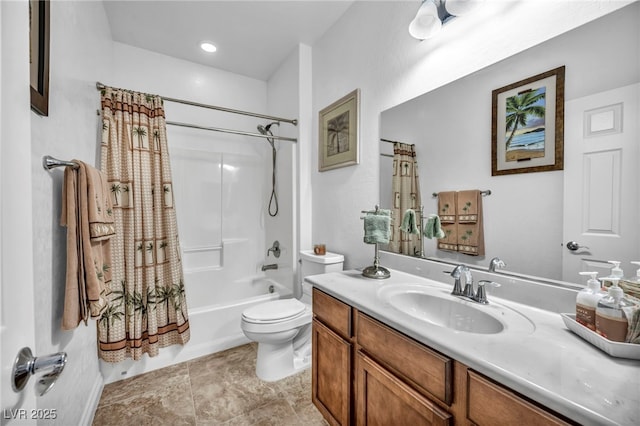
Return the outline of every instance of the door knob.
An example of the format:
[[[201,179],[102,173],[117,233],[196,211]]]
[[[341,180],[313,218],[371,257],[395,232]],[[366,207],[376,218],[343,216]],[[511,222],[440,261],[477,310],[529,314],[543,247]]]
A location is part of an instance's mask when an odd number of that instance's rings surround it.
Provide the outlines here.
[[[31,376],[37,373],[45,373],[38,381],[36,388],[40,397],[48,392],[54,384],[66,365],[67,359],[67,353],[61,352],[41,357],[34,357],[29,347],[22,348],[16,358],[13,366],[12,377],[12,387],[15,392],[19,392],[23,390]]]
[[[575,241],[568,241],[566,245],[567,249],[568,249],[572,251],[576,251],[580,249],[589,249],[589,247],[580,245]]]

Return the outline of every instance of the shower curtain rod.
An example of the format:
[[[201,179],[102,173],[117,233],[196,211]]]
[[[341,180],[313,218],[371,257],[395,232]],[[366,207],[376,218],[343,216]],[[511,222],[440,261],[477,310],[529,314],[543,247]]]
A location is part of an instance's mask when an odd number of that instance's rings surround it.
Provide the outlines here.
[[[395,141],[382,138],[380,138],[380,141],[388,143],[405,143],[403,142]],[[409,144],[407,145],[414,146],[414,144],[413,144]]]
[[[256,137],[279,140],[289,141],[293,142],[297,142],[297,138],[289,138],[291,137],[264,135],[259,133],[255,133],[224,128],[210,127],[201,126],[187,123],[169,121],[165,121],[167,125],[172,125],[212,131],[234,134]]]
[[[222,107],[194,102],[185,100],[161,96],[163,100],[178,103],[199,107],[227,112],[237,114],[255,117],[280,122],[289,123],[295,126],[297,125],[297,119],[290,119],[267,115]],[[102,90],[108,87],[100,82],[96,82],[96,87],[98,90]]]

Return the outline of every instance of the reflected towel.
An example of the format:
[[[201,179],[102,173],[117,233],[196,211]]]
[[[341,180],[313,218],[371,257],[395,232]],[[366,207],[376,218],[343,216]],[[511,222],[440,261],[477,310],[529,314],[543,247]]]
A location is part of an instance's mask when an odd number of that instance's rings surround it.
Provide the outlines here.
[[[404,232],[415,235],[419,233],[416,222],[416,212],[411,209],[407,209],[404,214],[403,219],[401,225],[399,229]]]
[[[449,223],[456,223],[456,203],[457,193],[454,191],[446,191],[438,193],[438,214],[440,218],[442,224]]]
[[[457,199],[458,204],[457,209],[457,239],[458,251],[465,254],[476,256],[481,256],[485,254],[483,226],[482,211],[482,198],[480,190],[471,190],[469,191],[459,191]]]
[[[441,222],[439,216],[435,214],[432,214],[428,216],[424,231],[424,236],[430,239],[434,238],[441,239],[445,237],[445,233],[441,226]]]
[[[475,223],[478,221],[478,217],[481,200],[481,195],[479,190],[467,190],[465,191],[459,191],[457,195],[456,208],[457,221],[459,224],[464,223]]]
[[[82,320],[87,324],[88,317],[99,317],[107,306],[108,283],[111,278],[111,255],[110,238],[113,233],[113,215],[106,176],[91,166],[77,160],[73,160],[78,166],[77,170],[70,167],[65,168],[62,196],[61,226],[67,226],[67,238],[66,245],[67,251],[65,297],[62,325],[63,330],[75,329]],[[92,224],[95,229],[95,237],[92,238]]]
[[[390,237],[391,212],[388,210],[379,209],[376,213],[368,213],[363,217],[364,225],[364,242],[368,244],[388,244]]]
[[[458,251],[457,240],[458,242],[457,233],[457,223],[442,223],[442,230],[444,234],[444,237],[438,240],[438,249],[448,251]]]

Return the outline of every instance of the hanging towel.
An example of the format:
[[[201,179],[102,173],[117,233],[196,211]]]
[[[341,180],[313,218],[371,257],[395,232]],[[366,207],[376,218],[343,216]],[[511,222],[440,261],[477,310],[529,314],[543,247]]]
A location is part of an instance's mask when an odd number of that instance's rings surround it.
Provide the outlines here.
[[[482,212],[482,198],[480,190],[472,190],[468,191],[459,191],[457,198],[457,239],[458,251],[465,254],[476,256],[481,256],[485,254]]]
[[[416,222],[416,212],[412,209],[407,209],[404,214],[401,225],[399,229],[407,233],[415,235],[419,234]]]
[[[364,242],[368,244],[386,244],[389,242],[390,234],[390,223],[391,215],[390,210],[379,209],[377,212],[366,213],[363,219],[364,221]]]
[[[73,160],[78,165],[77,169],[66,167],[64,175],[62,205],[60,224],[67,227],[67,242],[66,281],[62,328],[68,330],[78,327],[81,320],[86,323],[90,317],[99,317],[107,305],[108,284],[111,279],[111,256],[110,237],[115,234],[113,212],[107,179],[103,173],[84,162]]]
[[[434,214],[430,214],[427,219],[425,226],[424,232],[424,236],[430,239],[434,238],[441,239],[445,237],[445,233],[442,228],[440,219],[438,215]]]
[[[456,223],[456,203],[457,193],[454,191],[446,191],[438,193],[438,213],[440,220],[442,224],[449,223]]]
[[[457,205],[456,209],[457,221],[459,223],[476,223],[478,220],[478,211],[481,200],[481,195],[479,190],[467,190],[465,191],[459,191],[457,195]]]

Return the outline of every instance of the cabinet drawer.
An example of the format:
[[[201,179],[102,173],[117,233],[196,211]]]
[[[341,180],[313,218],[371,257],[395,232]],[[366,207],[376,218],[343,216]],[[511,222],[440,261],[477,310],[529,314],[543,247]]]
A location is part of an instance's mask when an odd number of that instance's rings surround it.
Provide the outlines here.
[[[342,337],[347,339],[351,339],[351,307],[348,305],[321,291],[313,288],[313,301],[312,303],[314,316],[332,330]]]
[[[367,354],[405,380],[413,387],[425,395],[430,395],[450,406],[452,399],[452,376],[453,360],[429,349],[396,331],[363,314],[358,311],[356,330],[358,344]]]
[[[528,424],[539,426],[554,425],[566,425],[570,424],[539,407],[527,401],[511,391],[468,369],[468,419],[478,426],[489,425],[502,425],[521,424],[525,418]]]

